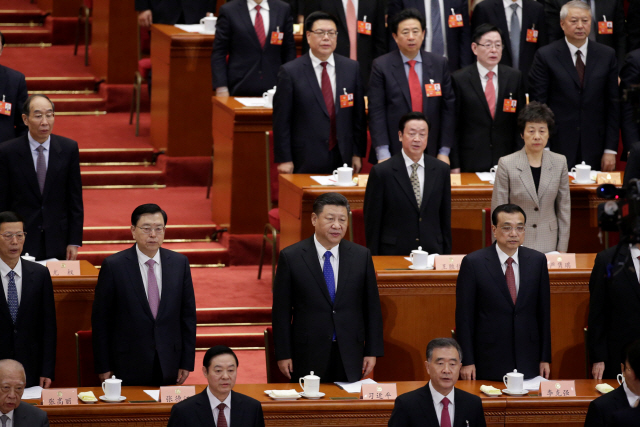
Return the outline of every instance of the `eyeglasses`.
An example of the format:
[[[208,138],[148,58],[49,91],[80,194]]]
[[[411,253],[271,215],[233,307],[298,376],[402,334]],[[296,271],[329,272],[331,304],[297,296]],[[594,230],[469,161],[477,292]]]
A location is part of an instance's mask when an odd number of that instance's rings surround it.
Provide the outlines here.
[[[521,233],[525,232],[525,226],[518,226],[514,227],[510,226],[502,226],[501,229],[504,234],[508,234],[512,232],[515,228],[515,231],[519,234],[523,234]]]
[[[19,232],[13,233],[7,232],[0,235],[7,241],[11,241],[15,236],[19,242],[24,240],[27,233],[25,232]]]
[[[479,46],[485,47],[486,49],[490,50],[493,48],[495,48],[497,50],[501,50],[503,47],[504,46],[500,43],[487,43],[485,44],[475,43]]]
[[[166,227],[162,226],[156,227],[137,227],[135,228],[139,228],[142,232],[146,234],[150,234],[153,230],[156,234],[161,235],[159,234],[164,234],[165,230]]]
[[[337,38],[338,32],[334,30],[327,30],[329,31],[321,30],[316,30],[314,31],[308,31],[314,34],[318,37],[321,38],[325,38],[323,37],[327,36],[331,39]]]

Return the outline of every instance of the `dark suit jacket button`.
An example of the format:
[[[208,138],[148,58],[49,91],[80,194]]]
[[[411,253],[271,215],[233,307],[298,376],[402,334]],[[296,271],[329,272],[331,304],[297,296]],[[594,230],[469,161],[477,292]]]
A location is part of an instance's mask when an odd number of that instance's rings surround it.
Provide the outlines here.
[[[17,334],[18,333],[17,329],[14,329],[14,333]]]
[[[537,228],[537,225],[535,224],[532,225],[533,228]]]
[[[422,218],[419,218],[419,221],[422,221]]]
[[[336,311],[334,309],[333,314],[336,314]]]
[[[534,211],[539,211],[539,209],[540,208],[536,207],[535,206]]]
[[[416,241],[419,241],[419,238],[416,238]]]

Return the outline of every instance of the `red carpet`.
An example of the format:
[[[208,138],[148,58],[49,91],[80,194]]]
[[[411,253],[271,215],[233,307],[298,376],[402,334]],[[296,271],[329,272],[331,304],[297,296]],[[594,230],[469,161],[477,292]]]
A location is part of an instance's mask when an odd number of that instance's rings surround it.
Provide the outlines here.
[[[2,4],[0,6],[0,11],[9,10],[19,10],[21,11],[26,10],[39,11],[37,4],[33,3],[29,0],[2,0]]]
[[[94,77],[91,71],[91,67],[85,67],[83,55],[73,56],[74,45],[64,45],[62,46],[53,46],[44,48],[32,47],[8,47],[3,50],[1,58],[2,65],[21,71],[27,77]]]

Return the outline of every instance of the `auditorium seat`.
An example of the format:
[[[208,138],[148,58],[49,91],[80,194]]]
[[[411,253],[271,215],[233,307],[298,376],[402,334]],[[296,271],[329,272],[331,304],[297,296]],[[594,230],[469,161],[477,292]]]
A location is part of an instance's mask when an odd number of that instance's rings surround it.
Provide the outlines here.
[[[94,362],[92,342],[92,331],[79,331],[75,333],[76,341],[77,374],[78,387],[93,387],[100,386],[101,383],[97,375],[94,371]]]
[[[269,383],[289,383],[289,379],[283,375],[278,366],[276,358],[273,337],[273,332],[272,327],[267,327],[264,332],[264,341],[266,361],[267,381]]]
[[[261,278],[262,269],[264,261],[266,242],[271,244],[272,283],[274,278],[278,251],[277,237],[280,231],[280,214],[277,206],[279,198],[279,187],[277,166],[274,162],[273,153],[273,131],[265,131],[267,172],[267,201],[268,223],[265,224],[264,229],[259,262],[258,279]]]
[[[363,211],[362,207],[358,209],[352,209],[349,216],[349,236],[351,241],[360,245],[366,246],[366,241],[364,221]]]

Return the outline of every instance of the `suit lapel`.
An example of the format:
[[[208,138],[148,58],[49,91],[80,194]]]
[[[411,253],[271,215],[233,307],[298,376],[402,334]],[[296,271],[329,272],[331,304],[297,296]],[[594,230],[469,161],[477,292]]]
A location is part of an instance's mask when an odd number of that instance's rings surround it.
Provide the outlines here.
[[[468,412],[469,407],[465,405],[466,400],[456,387],[454,390],[454,418],[453,427],[467,427],[467,421],[466,415]]]
[[[196,399],[195,411],[201,425],[206,426],[215,426],[214,418],[213,417],[213,413],[207,393],[207,388],[204,389],[206,390],[191,398]],[[232,420],[234,415],[232,411]],[[233,403],[231,407],[233,409]]]
[[[392,64],[392,74],[396,81],[397,86],[402,93],[405,99],[408,108],[411,108],[411,98],[408,81],[404,68],[404,64],[401,55],[398,49],[395,54],[395,58]]]
[[[55,186],[54,184],[56,176],[59,174],[62,167],[62,148],[53,134],[51,135],[49,155],[49,159],[47,167],[44,190],[41,197],[45,198],[52,190],[53,192]]]
[[[135,245],[127,252],[126,257],[128,261],[126,265],[128,275],[131,279],[132,286],[131,287],[134,293],[140,301],[140,305],[144,311],[152,320],[154,315],[152,315],[144,288],[144,284],[142,278]]]
[[[314,94],[316,99],[325,115],[328,117],[329,115],[324,99],[321,88],[314,70],[309,54],[307,52],[302,58],[302,63],[303,71],[308,81],[309,86]]]
[[[4,288],[0,293],[0,311],[6,318],[9,322],[12,322],[12,320],[8,306],[8,303],[5,295]],[[24,276],[24,268],[23,270],[23,276]],[[23,281],[24,281],[24,277],[23,277]]]
[[[172,264],[172,252],[159,248],[160,254],[162,277],[162,291],[156,319],[165,311],[168,304],[172,301],[173,297],[174,285],[178,282],[175,278],[175,269]]]
[[[518,153],[516,166],[520,172],[519,177],[523,186],[524,186],[532,200],[537,204],[539,204],[538,196],[533,179],[532,174],[530,171],[530,166],[525,152],[523,147]]]
[[[578,74],[575,66],[573,60],[571,53],[564,39],[562,39],[557,42],[558,43],[557,48],[558,53],[557,57],[559,62],[560,62],[567,72],[572,78],[577,86],[580,87],[580,83]],[[585,68],[585,80],[586,78],[586,66]]]
[[[6,69],[5,67],[0,65],[0,95],[5,94],[7,80],[6,73]],[[16,106],[11,106],[14,107]]]
[[[541,167],[541,174],[539,186],[539,189],[537,193],[541,195],[544,194],[548,186],[550,185],[551,181],[553,165],[550,155],[543,151]]]
[[[427,426],[439,426],[437,415],[433,401],[433,397],[430,390],[428,382],[422,389],[424,394],[424,398],[420,400],[420,407],[427,421],[425,424]]]
[[[28,136],[24,135],[18,153],[21,158],[22,165],[21,169],[24,177],[23,179],[27,182],[31,189],[40,201],[42,198],[42,194],[40,191],[37,179],[37,175],[29,143]]]
[[[596,64],[597,64],[598,55],[597,48],[594,42],[590,42],[587,47],[587,56],[591,59],[587,62],[589,62],[590,66],[585,65],[584,86],[586,87],[587,83],[589,80]]]
[[[428,201],[431,194],[437,186],[434,180],[438,178],[435,173],[435,164],[427,160],[432,160],[425,155],[427,154],[423,154],[423,161],[425,165],[424,177],[423,182],[423,186],[421,194],[422,197],[420,207],[421,211],[427,210]]]
[[[336,118],[341,110],[339,100],[341,95],[344,94],[345,85],[344,84],[344,73],[342,72],[341,61],[338,60],[338,56],[334,54],[334,58],[336,75],[336,83],[334,105],[334,110],[336,113]]]
[[[246,414],[243,407],[241,402],[239,401],[238,396],[235,392],[231,391],[231,406],[230,410],[231,412],[230,417],[233,422],[232,425],[235,426],[244,426],[248,424],[244,419]]]
[[[330,304],[332,304],[331,300],[323,274],[321,267],[320,267],[318,255],[315,245],[313,236],[307,239],[303,247],[303,254],[302,256],[305,263],[309,269],[317,284],[320,288],[322,293]]]
[[[351,257],[351,253],[350,249],[347,245],[343,240],[339,246],[339,260],[338,279],[337,283],[341,284],[339,285],[336,290],[335,304],[337,305],[341,296],[347,291],[343,290],[347,287],[349,282],[348,278],[350,271]]]
[[[510,293],[507,286],[505,274],[503,273],[499,257],[498,256],[496,247],[496,243],[495,243],[487,249],[486,260],[487,260],[486,267],[488,271],[493,278],[496,285],[499,291],[507,300],[512,307],[514,306]]]
[[[338,19],[340,20],[342,25],[345,30],[347,30],[347,39],[348,37],[348,28],[344,7],[341,1],[339,3],[339,7],[336,7],[335,11]],[[331,2],[336,6],[338,6],[337,2]]]
[[[484,91],[483,92],[482,86],[481,77],[476,64],[474,64],[474,67],[469,68],[467,74],[470,85],[476,93],[480,100],[480,104],[483,105],[483,109],[488,117],[491,118],[491,114],[489,108]]]
[[[433,64],[426,54],[421,53],[422,61],[422,73],[423,77],[422,81],[421,90],[423,101],[423,112],[428,112],[429,99],[426,95],[425,85],[431,83],[431,80],[434,80],[433,83],[442,83],[432,78],[434,75],[433,68]]]
[[[534,291],[534,286],[528,286],[528,278],[534,276],[533,272],[530,272],[532,266],[530,260],[529,254],[528,254],[519,247],[518,253],[519,283],[518,291],[517,293],[516,306],[519,302],[522,306],[523,302],[521,301],[529,301],[529,294]]]
[[[418,206],[415,194],[404,162],[404,158],[401,153],[400,153],[388,160],[393,162],[392,166],[394,170],[394,177],[402,189],[405,193],[416,210],[418,210]]]
[[[251,17],[249,12],[248,7],[246,2],[239,2],[238,6],[240,10],[240,18],[242,25],[244,25],[246,29],[245,31],[249,34],[252,41],[255,44],[256,48],[261,49],[260,43],[257,36],[254,26],[251,21]],[[271,24],[271,18],[270,20],[270,26]],[[265,45],[266,48],[266,42]]]
[[[31,316],[34,314],[28,312],[28,302],[35,300],[35,285],[33,279],[33,272],[29,266],[25,262],[21,262],[22,266],[22,289],[19,307],[16,320],[16,324],[20,322],[23,317],[27,316]],[[7,306],[7,312],[8,310],[8,304]],[[4,291],[3,294],[4,297]]]

